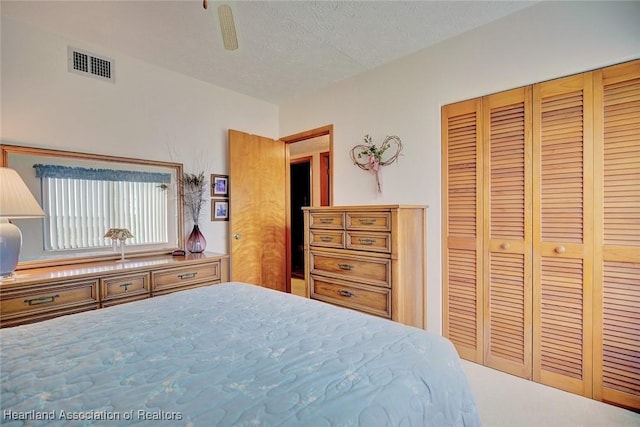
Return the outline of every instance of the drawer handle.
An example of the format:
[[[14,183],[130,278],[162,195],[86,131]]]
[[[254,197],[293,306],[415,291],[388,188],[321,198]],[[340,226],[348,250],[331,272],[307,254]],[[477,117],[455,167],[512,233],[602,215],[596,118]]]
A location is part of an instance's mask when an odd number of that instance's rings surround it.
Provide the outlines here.
[[[372,225],[376,223],[376,219],[370,218],[361,218],[358,220],[361,225]]]
[[[353,265],[341,263],[338,265],[340,269],[349,271],[353,269],[354,267]]]
[[[360,238],[359,241],[359,243],[365,246],[371,246],[375,244],[376,240],[377,239],[367,238]]]
[[[333,238],[329,236],[321,236],[320,239],[322,242],[332,242],[333,240]]]
[[[332,224],[334,222],[334,218],[320,218],[319,221],[322,224]]]
[[[133,284],[131,283],[123,283],[125,284],[121,284],[120,287],[123,287],[125,292],[128,292],[128,286],[130,286]]]
[[[51,296],[44,296],[36,298],[24,300],[25,303],[28,303],[29,306],[39,305],[44,304],[51,303],[55,301],[55,299],[59,297],[59,295],[55,295]]]
[[[338,292],[341,296],[348,297],[354,297],[355,295],[355,294],[349,291],[345,290],[339,290]]]
[[[192,273],[187,273],[179,275],[178,276],[181,280],[190,279],[196,277],[197,273],[198,272],[194,272]]]

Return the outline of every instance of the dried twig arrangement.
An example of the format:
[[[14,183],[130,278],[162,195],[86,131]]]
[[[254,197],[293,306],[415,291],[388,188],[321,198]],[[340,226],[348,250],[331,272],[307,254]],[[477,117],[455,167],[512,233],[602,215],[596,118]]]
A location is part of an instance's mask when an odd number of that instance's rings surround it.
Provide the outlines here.
[[[199,174],[184,173],[180,183],[183,187],[184,204],[191,217],[192,222],[197,225],[198,224],[202,209],[207,202],[206,192],[208,187],[204,172],[197,173]]]
[[[378,193],[382,193],[382,184],[381,167],[394,163],[401,154],[403,146],[399,136],[387,136],[383,142],[379,147],[372,143],[372,137],[368,134],[364,136],[364,144],[360,144],[353,147],[350,152],[351,158],[354,164],[360,168],[374,174],[376,178],[376,185]],[[384,153],[395,148],[394,153],[387,158],[383,158]]]

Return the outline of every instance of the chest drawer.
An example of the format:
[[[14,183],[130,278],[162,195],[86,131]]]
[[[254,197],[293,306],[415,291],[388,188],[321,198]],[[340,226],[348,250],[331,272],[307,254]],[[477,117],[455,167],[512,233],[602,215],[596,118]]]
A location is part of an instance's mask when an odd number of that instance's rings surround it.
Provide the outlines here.
[[[376,315],[387,318],[391,318],[391,293],[390,289],[356,284],[338,280],[327,279],[311,275],[310,279],[311,285],[311,298]]]
[[[142,273],[116,276],[101,279],[100,283],[102,302],[120,298],[130,298],[136,296],[149,294],[150,290],[150,274],[146,272]]]
[[[97,308],[98,300],[98,279],[90,279],[90,280],[42,286],[25,289],[16,289],[9,292],[3,292],[0,301],[0,311],[3,322],[7,318],[28,316],[51,312],[63,311],[76,307]]]
[[[309,235],[309,244],[313,246],[325,247],[338,248],[344,248],[345,244],[345,235],[343,231],[331,230],[325,230],[310,230]]]
[[[370,251],[385,253],[391,253],[391,233],[373,233],[354,231],[346,231],[346,248],[355,250]]]
[[[155,271],[151,272],[152,282],[152,292],[156,292],[175,288],[185,289],[193,285],[213,283],[215,281],[219,281],[220,277],[220,264],[217,260],[216,262],[207,263]]]
[[[389,259],[381,258],[360,257],[311,251],[310,255],[311,273],[328,276],[372,284],[377,286],[390,287],[391,263]]]
[[[346,228],[352,230],[383,231],[391,231],[391,212],[347,212],[345,216]]]
[[[345,216],[344,212],[337,211],[339,212],[310,212],[309,219],[309,224],[310,228],[338,229],[343,229]]]

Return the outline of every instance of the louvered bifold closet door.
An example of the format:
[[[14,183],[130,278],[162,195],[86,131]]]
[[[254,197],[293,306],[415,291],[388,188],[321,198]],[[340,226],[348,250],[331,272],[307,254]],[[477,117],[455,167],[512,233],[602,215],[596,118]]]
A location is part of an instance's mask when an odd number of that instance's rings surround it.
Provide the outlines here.
[[[594,129],[596,189],[595,194],[596,246],[594,300],[594,397],[638,410],[640,406],[640,60],[594,71]]]
[[[533,95],[533,276],[533,316],[534,320],[533,377],[538,382],[590,397],[592,388],[592,334],[593,222],[593,144],[592,75],[587,73],[534,85]]]
[[[531,380],[532,338],[531,301],[532,297],[531,276],[531,86],[488,96],[483,99],[484,131],[484,219],[485,252],[484,259],[484,350],[485,365]]]
[[[461,357],[482,364],[482,288],[481,284],[482,218],[482,194],[479,190],[482,185],[482,146],[479,142],[481,137],[481,100],[476,99],[442,107],[442,128],[443,234],[443,334],[452,341]]]

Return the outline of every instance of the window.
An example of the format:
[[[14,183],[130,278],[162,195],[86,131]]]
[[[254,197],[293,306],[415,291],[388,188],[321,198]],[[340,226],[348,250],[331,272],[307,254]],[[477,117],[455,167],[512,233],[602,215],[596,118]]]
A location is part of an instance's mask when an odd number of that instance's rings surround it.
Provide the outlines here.
[[[97,248],[111,246],[111,240],[104,237],[105,232],[110,228],[128,228],[134,236],[126,242],[132,245],[144,245],[168,243],[168,197],[167,186],[171,179],[170,174],[161,173],[105,169],[96,169],[38,164],[33,166],[42,184],[42,207],[46,214],[44,240],[45,250],[50,251]]]

